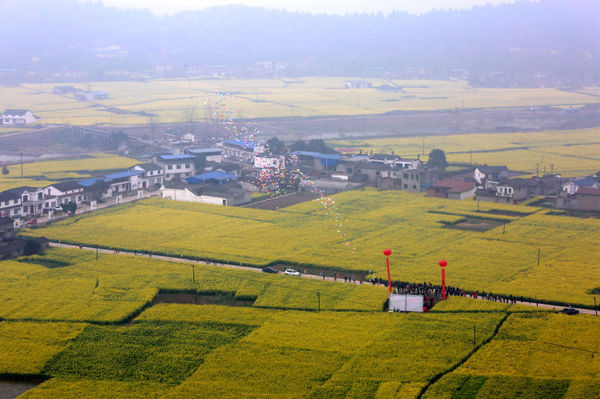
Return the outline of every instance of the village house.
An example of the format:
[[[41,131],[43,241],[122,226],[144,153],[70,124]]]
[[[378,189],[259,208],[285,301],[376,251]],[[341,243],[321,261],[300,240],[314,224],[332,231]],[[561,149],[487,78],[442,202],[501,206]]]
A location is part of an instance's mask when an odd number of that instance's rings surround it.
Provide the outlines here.
[[[237,163],[225,162],[220,163],[212,162],[206,162],[204,166],[204,172],[219,171],[239,177],[243,176],[242,175],[242,168],[241,164]]]
[[[461,200],[471,198],[474,196],[476,189],[476,183],[459,180],[437,180],[434,185],[427,190],[428,196],[451,199]]]
[[[204,158],[208,162],[212,162],[221,163],[223,160],[223,148],[209,147],[211,148],[197,148],[187,149],[185,153],[195,156],[199,156]]]
[[[364,80],[346,80],[344,83],[344,87],[348,89],[352,89],[371,88],[373,84]]]
[[[56,206],[58,206],[72,202],[79,204],[88,199],[84,191],[84,187],[75,181],[68,181],[64,182],[60,182],[44,188],[45,196],[51,198],[56,201]]]
[[[137,182],[132,182],[132,189],[156,189],[161,187],[164,181],[164,171],[162,167],[154,163],[145,163],[143,164],[139,164],[132,167],[128,170],[135,171],[139,171],[144,173],[137,175]]]
[[[508,178],[509,175],[507,166],[492,166],[485,165],[477,167],[473,170],[473,177],[477,182],[481,186],[486,187],[486,182],[498,182],[501,180]]]
[[[600,188],[600,180],[593,176],[589,176],[587,177],[574,179],[563,184],[562,187],[562,191],[564,191],[571,195],[575,194],[579,188]]]
[[[374,163],[379,163],[392,166],[397,168],[406,169],[415,169],[423,166],[423,162],[419,159],[406,159],[396,155],[392,154],[374,154],[368,157],[369,162]]]
[[[33,114],[30,110],[22,109],[6,109],[3,113],[0,120],[3,126],[18,126],[30,124],[37,122],[41,118]]]
[[[387,168],[381,171],[381,178],[378,183],[378,188],[395,189],[412,192],[420,192],[425,191],[432,186],[435,180],[436,173],[434,169],[430,169],[426,167],[419,167],[414,169],[410,168]]]
[[[197,202],[217,205],[232,206],[243,204],[251,201],[251,194],[249,190],[244,188],[239,183],[229,180],[228,182],[205,184],[196,184],[188,182],[169,183],[162,191],[162,198],[188,202]],[[210,181],[210,178],[205,181]]]
[[[566,191],[562,192],[556,199],[556,207],[559,209],[586,211],[600,211],[600,188],[586,187],[580,187],[575,193],[571,195]]]
[[[186,182],[193,184],[212,184],[210,183],[222,184],[230,182],[238,179],[238,176],[233,175],[220,171],[213,171],[186,178]]]
[[[156,164],[163,168],[164,174],[164,181],[171,181],[175,179],[183,180],[188,177],[193,176],[196,172],[194,162],[195,158],[196,157],[188,154],[182,154],[178,155],[174,154],[170,154],[166,155],[159,155],[154,157],[153,159]]]
[[[74,87],[75,86],[68,85],[64,85],[62,86],[55,86],[53,89],[53,94],[58,95],[63,95],[75,93],[81,90]]]
[[[79,101],[96,101],[108,99],[109,97],[108,93],[107,93],[103,91],[79,91],[74,94],[74,98]]]
[[[480,188],[476,190],[475,195],[478,201],[496,202],[503,203],[513,204],[517,201],[527,198],[526,192],[526,186],[520,184],[516,184],[507,182],[505,183],[491,186],[488,188]]]
[[[24,186],[6,190],[0,193],[0,215],[4,216],[21,217],[36,216],[43,213],[45,197],[44,194],[44,189],[33,187]]]
[[[223,149],[223,157],[238,161],[245,165],[253,166],[253,163],[255,154],[259,154],[264,152],[264,146],[248,141],[242,141],[233,139],[229,139],[220,144]]]
[[[320,172],[337,172],[338,161],[344,158],[344,156],[337,154],[324,154],[316,152],[306,151],[296,151],[291,154],[297,156],[299,165],[300,167],[314,170]]]

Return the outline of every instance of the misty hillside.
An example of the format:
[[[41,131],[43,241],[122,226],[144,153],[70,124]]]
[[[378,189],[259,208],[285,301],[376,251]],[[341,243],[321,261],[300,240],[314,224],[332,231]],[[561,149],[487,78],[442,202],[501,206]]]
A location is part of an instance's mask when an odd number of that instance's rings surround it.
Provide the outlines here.
[[[88,80],[116,77],[115,71],[151,75],[159,69],[168,76],[182,76],[207,65],[220,65],[240,75],[254,77],[257,62],[268,61],[279,64],[279,70],[284,76],[305,75],[388,75],[394,77],[448,78],[451,74],[468,70],[468,77],[473,83],[508,85],[507,75],[512,85],[536,85],[540,81],[566,85],[594,84],[600,80],[600,6],[598,1],[578,0],[546,0],[494,6],[476,7],[468,11],[436,11],[420,16],[398,13],[387,15],[316,15],[231,6],[160,17],[145,11],[119,10],[98,4],[63,1],[26,0],[5,2],[2,9],[4,15],[11,15],[0,26],[1,42],[0,72],[19,81],[56,79],[56,72],[77,71]]]

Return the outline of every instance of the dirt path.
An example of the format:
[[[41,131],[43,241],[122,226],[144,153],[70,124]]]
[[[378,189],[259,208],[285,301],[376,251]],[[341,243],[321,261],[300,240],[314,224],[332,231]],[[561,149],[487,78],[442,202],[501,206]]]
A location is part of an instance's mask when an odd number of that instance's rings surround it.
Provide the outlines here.
[[[108,249],[98,249],[93,247],[59,243],[54,242],[50,242],[50,247],[55,247],[80,249],[90,251],[96,251],[102,254],[115,254],[120,255],[143,256],[148,258],[180,263],[209,265],[227,268],[257,272],[262,272],[261,268],[228,264],[227,263],[209,262],[187,258],[172,257],[159,255],[147,255],[141,252],[121,251],[116,252]],[[343,279],[330,277],[307,274],[301,274],[301,277],[316,280],[321,280],[358,285],[362,284],[359,280],[353,281],[344,281]],[[559,311],[563,309],[563,306],[549,304],[538,302],[517,301],[516,304],[537,307],[543,309],[549,309]],[[592,309],[575,308],[582,314],[597,315],[596,311]],[[486,299],[479,297],[475,299],[487,301]],[[383,284],[382,287],[387,288]],[[279,272],[280,275],[284,273]],[[364,284],[371,284],[366,282]]]

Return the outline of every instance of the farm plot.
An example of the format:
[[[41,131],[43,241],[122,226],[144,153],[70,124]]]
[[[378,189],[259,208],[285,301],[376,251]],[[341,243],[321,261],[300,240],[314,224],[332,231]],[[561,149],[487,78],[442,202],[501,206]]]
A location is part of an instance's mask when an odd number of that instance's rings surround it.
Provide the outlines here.
[[[600,360],[597,355],[600,345],[600,328],[593,316],[572,317],[548,313],[544,314],[523,314],[515,313],[510,315],[499,331],[495,339],[478,351],[452,373],[442,378],[427,391],[425,398],[453,398],[461,395],[476,398],[496,397],[503,398],[515,397],[574,398],[598,397],[600,393]]]
[[[359,140],[339,140],[330,142],[334,146],[351,147],[370,151],[386,153],[393,149],[396,153],[406,157],[416,157],[420,155],[424,160],[433,148],[443,149],[449,162],[470,164],[506,165],[511,170],[532,174],[538,170],[540,174],[549,173],[559,173],[564,176],[583,176],[597,172],[600,164],[600,130],[596,128],[586,129],[537,132],[472,134]]]
[[[99,153],[85,158],[61,160],[59,161],[45,161],[26,163],[23,164],[23,176],[21,176],[21,165],[11,165],[7,166],[9,173],[0,175],[0,191],[21,186],[28,186],[41,187],[50,185],[57,181],[69,179],[84,179],[91,176],[95,172],[127,168],[140,162],[132,158]]]
[[[161,261],[138,256],[100,255],[97,261],[94,254],[86,251],[51,249],[45,255],[19,259],[20,261],[3,261],[0,270],[0,300],[4,304],[0,310],[0,317],[9,320],[28,320],[83,321],[110,323],[126,321],[137,314],[143,308],[150,305],[159,290],[195,292],[208,295],[226,295],[240,299],[253,298],[255,307],[275,307],[313,310],[317,308],[316,291],[322,291],[321,309],[367,310],[380,310],[386,298],[385,290],[369,285],[350,285],[285,277],[203,265],[186,265]],[[56,264],[56,261],[68,266],[48,268],[40,264]]]
[[[65,123],[86,125],[99,124],[130,124],[187,122],[212,119],[221,93],[230,93],[236,119],[251,119],[273,117],[304,117],[328,115],[360,115],[382,113],[398,110],[453,110],[459,108],[527,107],[547,105],[573,106],[598,102],[592,91],[576,93],[550,89],[510,89],[472,88],[465,82],[435,81],[393,81],[397,85],[403,87],[403,92],[378,91],[375,87],[391,83],[380,79],[368,79],[374,87],[362,89],[345,89],[344,81],[351,78],[338,77],[305,77],[297,80],[292,84],[283,80],[267,79],[246,80],[230,79],[216,80],[182,79],[153,80],[146,82],[96,82],[79,85],[81,89],[107,91],[109,99],[93,102],[80,102],[69,96],[52,95],[53,84],[27,84],[3,89],[0,104],[18,108],[28,108],[41,117],[44,123]]]
[[[537,299],[590,305],[594,302],[591,293],[600,279],[600,268],[594,261],[600,254],[594,238],[600,234],[600,221],[592,219],[582,219],[536,213],[537,208],[482,203],[478,213],[474,201],[452,201],[430,198],[403,192],[367,190],[336,195],[336,209],[342,217],[343,229],[357,250],[346,247],[336,232],[337,226],[317,202],[312,201],[274,212],[196,204],[183,204],[165,200],[154,199],[71,218],[28,233],[66,241],[198,257],[258,265],[289,262],[324,269],[367,272],[386,279],[385,264],[381,252],[382,248],[392,248],[392,279],[407,281],[439,281],[438,260],[445,259],[449,262],[448,273],[449,284],[469,290],[482,290]],[[483,232],[444,228],[449,224],[466,217],[477,217],[500,221],[503,225]],[[255,303],[261,305],[267,293]]]

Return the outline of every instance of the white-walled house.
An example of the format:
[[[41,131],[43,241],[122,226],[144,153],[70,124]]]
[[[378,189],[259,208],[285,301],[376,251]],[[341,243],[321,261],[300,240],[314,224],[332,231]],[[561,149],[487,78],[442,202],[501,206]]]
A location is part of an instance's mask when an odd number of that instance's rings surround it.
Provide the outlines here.
[[[168,155],[159,155],[154,160],[155,163],[162,167],[164,174],[164,181],[170,181],[178,178],[182,180],[195,174],[195,166],[194,164],[195,156],[184,154],[170,154]]]
[[[34,216],[42,214],[45,200],[44,189],[35,187],[24,186],[7,190],[0,193],[0,216],[7,216],[16,217],[21,216]]]
[[[164,181],[164,171],[162,167],[154,163],[145,163],[136,165],[130,168],[130,170],[144,172],[137,176],[138,184],[135,189],[153,189],[158,188],[163,185]]]
[[[84,187],[79,184],[75,181],[69,181],[65,182],[57,183],[53,185],[45,187],[45,195],[48,197],[56,197],[56,205],[65,204],[72,202],[79,204],[87,199],[84,191]]]
[[[30,111],[25,109],[6,109],[2,115],[0,121],[3,126],[19,126],[34,123],[40,119],[42,119],[35,115]]]

